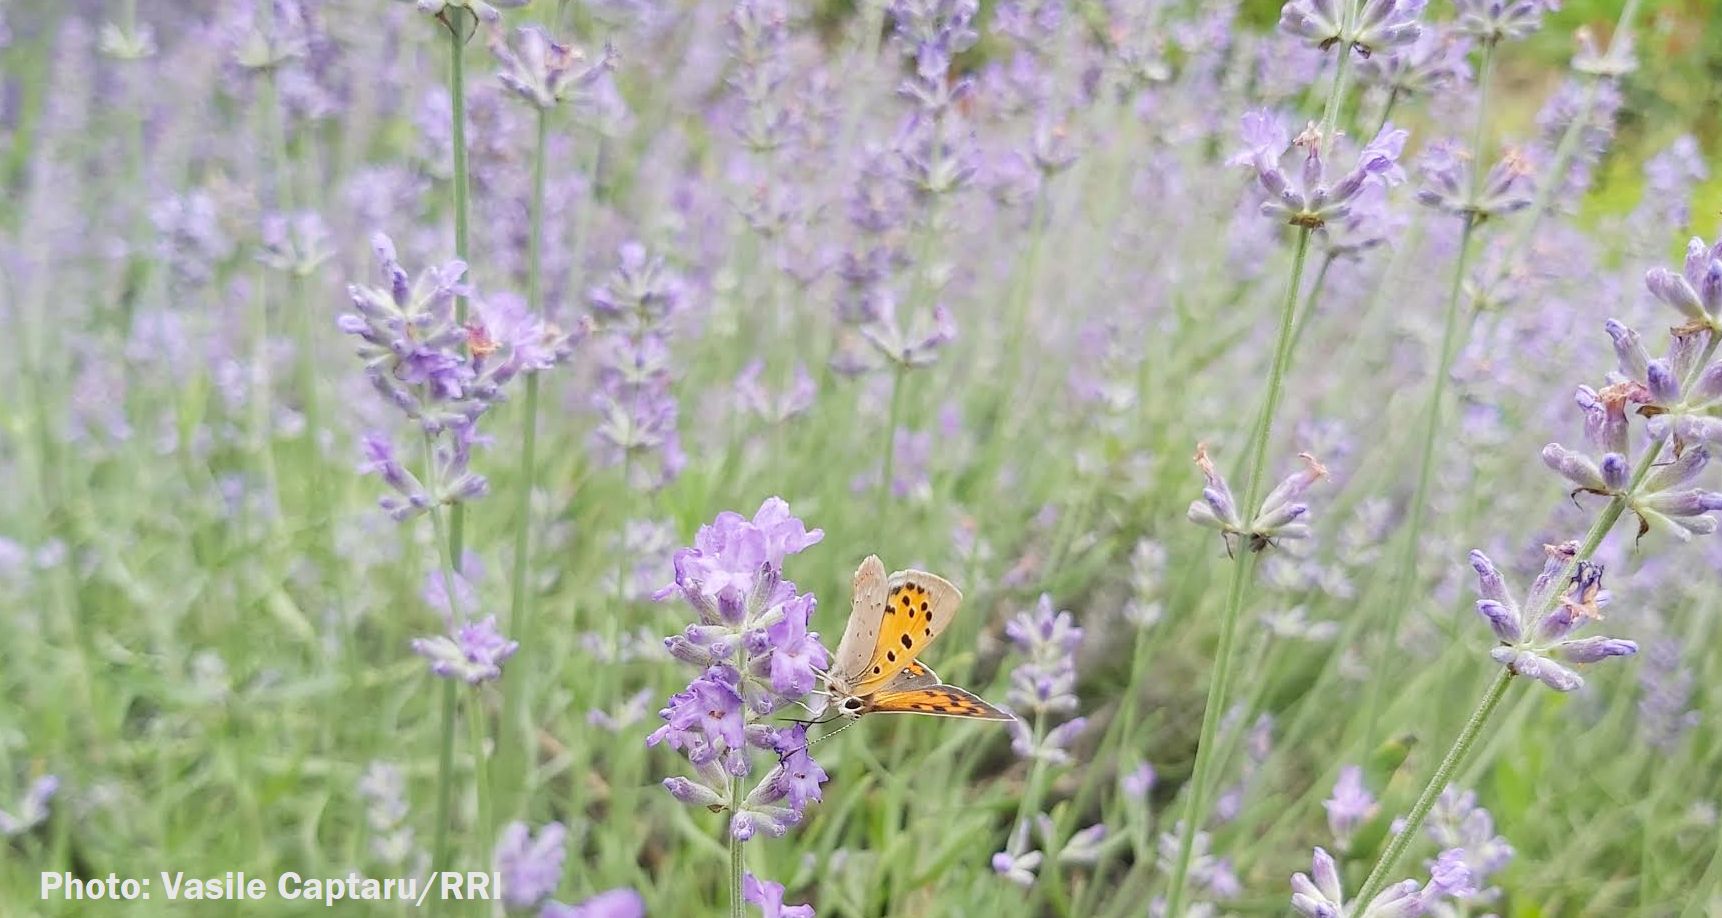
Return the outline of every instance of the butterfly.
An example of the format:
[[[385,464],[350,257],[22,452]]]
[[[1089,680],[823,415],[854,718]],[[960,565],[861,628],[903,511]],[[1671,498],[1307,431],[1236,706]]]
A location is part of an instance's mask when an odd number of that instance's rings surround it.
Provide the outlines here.
[[[854,719],[868,713],[907,713],[1008,722],[1015,718],[965,689],[946,684],[917,657],[949,626],[962,599],[961,591],[939,576],[916,570],[900,571],[887,576],[878,556],[868,556],[855,573],[851,613],[831,667],[824,676],[837,711]]]

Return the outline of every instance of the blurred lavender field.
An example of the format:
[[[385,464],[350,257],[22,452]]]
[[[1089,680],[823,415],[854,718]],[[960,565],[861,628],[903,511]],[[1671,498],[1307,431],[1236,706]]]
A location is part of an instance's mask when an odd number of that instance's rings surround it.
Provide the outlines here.
[[[0,311],[12,343],[0,416],[0,915],[412,915],[411,901],[304,902],[275,895],[277,876],[425,878],[433,870],[497,871],[499,900],[425,903],[430,913],[601,918],[652,916],[1722,916],[1720,475],[1705,466],[1722,439],[1722,245],[1711,161],[1722,22],[1709,4],[1522,0],[882,0],[813,4],[784,0],[218,0],[183,2],[0,2]],[[964,592],[961,615],[919,660],[1017,717],[1011,724],[882,715],[817,723],[861,560],[943,575]],[[42,875],[152,877],[263,876],[272,894],[250,902],[95,901],[42,895]]]

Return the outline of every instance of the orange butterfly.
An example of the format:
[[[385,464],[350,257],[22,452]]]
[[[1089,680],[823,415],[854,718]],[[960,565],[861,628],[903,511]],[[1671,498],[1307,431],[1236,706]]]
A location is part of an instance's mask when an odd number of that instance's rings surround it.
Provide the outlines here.
[[[853,718],[870,713],[908,713],[1006,722],[1015,718],[965,689],[943,683],[936,673],[916,659],[951,623],[962,597],[959,590],[941,577],[917,570],[900,571],[887,576],[878,556],[868,556],[855,573],[851,614],[831,667],[825,678],[838,712]]]

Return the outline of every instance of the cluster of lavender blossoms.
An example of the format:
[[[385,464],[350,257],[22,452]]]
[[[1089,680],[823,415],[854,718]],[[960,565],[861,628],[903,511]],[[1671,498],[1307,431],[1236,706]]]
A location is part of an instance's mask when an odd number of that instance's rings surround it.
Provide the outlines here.
[[[1492,561],[1482,551],[1472,551],[1469,558],[1479,580],[1478,610],[1502,644],[1491,651],[1491,657],[1515,674],[1533,677],[1560,692],[1572,691],[1583,685],[1583,678],[1562,663],[1581,664],[1637,653],[1637,645],[1631,641],[1602,637],[1574,638],[1570,637],[1585,621],[1599,619],[1609,597],[1601,588],[1602,566],[1577,559],[1579,543],[1569,542],[1544,547],[1548,556],[1542,573],[1535,579],[1524,606],[1515,600]]]
[[[674,480],[686,463],[678,428],[679,407],[673,392],[669,344],[674,319],[686,303],[687,289],[682,279],[642,245],[630,242],[620,248],[617,265],[605,284],[593,289],[589,295],[597,330],[598,389],[592,398],[600,418],[595,433],[604,462],[622,467],[629,485],[639,487],[657,487]]]
[[[1365,0],[1348,21],[1345,12],[1350,3],[1345,0],[1292,0],[1282,7],[1279,25],[1281,31],[1307,39],[1325,50],[1340,43],[1366,58],[1379,51],[1386,51],[1410,44],[1418,39],[1423,27],[1417,20],[1426,4],[1424,0]]]
[[[1034,610],[1019,613],[1006,626],[1006,635],[1022,658],[1011,674],[1006,703],[1018,717],[1010,723],[1013,752],[1033,763],[1031,783],[1037,780],[1043,767],[1071,763],[1070,744],[1088,725],[1085,716],[1069,717],[1078,710],[1075,656],[1084,635],[1069,611],[1055,611],[1050,595],[1042,594]],[[1031,886],[1045,857],[1040,850],[1030,850],[1030,822],[1023,818],[1009,838],[1006,849],[992,855],[993,871],[1018,885]],[[1091,863],[1108,831],[1103,823],[1076,832],[1060,846],[1051,819],[1037,812],[1034,819],[1046,848],[1056,847],[1058,864]]]
[[[378,503],[400,522],[487,494],[488,482],[470,467],[472,447],[480,441],[476,423],[488,409],[504,398],[507,385],[518,376],[546,370],[568,359],[579,337],[544,321],[517,298],[505,296],[474,300],[472,313],[464,324],[456,320],[455,299],[474,295],[463,281],[467,266],[459,260],[425,269],[414,280],[398,261],[392,241],[380,232],[372,240],[386,282],[383,288],[354,284],[348,288],[354,312],[338,317],[339,330],[357,337],[368,380],[386,401],[415,423],[422,434],[425,458],[422,476],[410,471],[386,433],[374,431],[364,435],[365,471],[378,474],[391,490]],[[463,620],[453,602],[444,610],[447,634],[414,640],[413,649],[429,660],[434,674],[475,684],[500,677],[500,666],[519,646],[498,633],[494,617]]]
[[[1410,878],[1388,886],[1365,903],[1347,903],[1336,860],[1324,849],[1316,846],[1312,860],[1312,869],[1308,874],[1300,872],[1292,877],[1292,904],[1294,911],[1307,918],[1418,918],[1444,899],[1471,897],[1476,891],[1470,870],[1457,850],[1444,852],[1431,864],[1431,876],[1426,884]]]
[[[970,185],[977,170],[971,137],[957,105],[973,91],[973,79],[954,74],[954,57],[979,40],[971,24],[979,9],[976,0],[895,0],[889,7],[894,43],[913,69],[898,90],[912,105],[889,151],[871,150],[859,184],[850,195],[847,214],[859,237],[841,259],[838,272],[843,284],[837,304],[837,315],[855,331],[832,356],[832,369],[850,376],[883,368],[908,369],[930,366],[958,333],[952,313],[937,301],[932,265],[913,261],[897,237],[905,228],[936,235],[942,206],[948,198]],[[925,303],[901,297],[895,287],[903,271],[919,273],[910,292],[932,298],[933,309],[916,314]]]
[[[696,774],[665,779],[664,787],[684,804],[729,808],[731,836],[742,842],[761,832],[778,838],[801,819],[808,803],[819,801],[826,774],[808,752],[805,726],[771,727],[763,719],[805,697],[815,686],[817,673],[828,665],[829,655],[816,634],[808,630],[816,600],[782,577],[784,559],[822,540],[822,530],[808,530],[782,499],[767,499],[751,520],[727,511],[697,531],[693,546],[675,553],[675,582],[656,593],[658,600],[679,594],[697,614],[697,621],[664,642],[673,657],[701,668],[700,674],[659,713],[665,723],[646,739],[649,746],[664,744],[685,754]],[[756,752],[770,753],[777,762],[750,790],[743,791],[742,779],[754,774]]]
[[[619,888],[603,892],[579,904],[565,904],[551,898],[560,884],[566,855],[567,830],[560,822],[550,822],[534,834],[525,822],[515,821],[504,827],[494,851],[495,869],[500,878],[502,903],[509,909],[535,910],[539,918],[645,918],[644,900],[633,889]]]
[[[1221,532],[1229,551],[1234,551],[1240,539],[1252,552],[1260,552],[1277,540],[1293,540],[1306,538],[1311,530],[1304,518],[1310,508],[1300,501],[1311,485],[1327,476],[1327,469],[1309,453],[1299,454],[1305,468],[1286,477],[1265,498],[1260,509],[1250,521],[1245,522],[1227,481],[1208,456],[1206,444],[1198,444],[1195,460],[1205,480],[1202,499],[1191,502],[1187,512],[1188,521]]]
[[[1405,180],[1398,161],[1409,133],[1386,124],[1361,151],[1353,167],[1335,182],[1329,183],[1322,154],[1328,140],[1313,123],[1293,139],[1275,112],[1259,110],[1244,115],[1241,132],[1246,146],[1229,160],[1228,164],[1251,166],[1266,197],[1260,208],[1263,214],[1303,228],[1318,229],[1349,214],[1355,201],[1372,185],[1391,187]],[[1293,148],[1302,149],[1302,159],[1295,182],[1280,163]]]

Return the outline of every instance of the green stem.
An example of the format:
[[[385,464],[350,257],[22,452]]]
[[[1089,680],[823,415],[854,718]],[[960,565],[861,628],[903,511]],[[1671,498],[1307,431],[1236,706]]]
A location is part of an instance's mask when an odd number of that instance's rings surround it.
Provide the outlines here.
[[[539,378],[535,372],[526,376],[521,456],[518,477],[509,631],[521,645],[523,659],[536,644],[531,635],[529,618],[533,607],[528,580],[531,563],[531,497],[535,483]],[[523,774],[529,754],[521,745],[523,737],[531,733],[526,721],[530,707],[530,680],[534,670],[520,658],[508,672],[509,687],[504,692],[504,714],[498,729],[498,759],[503,772],[503,800],[499,810],[518,815],[518,791],[525,783]],[[528,309],[542,310],[541,253],[546,174],[547,113],[542,109],[538,111],[530,213],[527,290]]]
[[[473,863],[479,870],[491,867],[491,839],[495,837],[491,822],[492,817],[490,796],[487,792],[488,778],[488,764],[486,752],[486,732],[482,704],[475,690],[469,695],[468,720],[470,741],[472,745],[474,786],[477,803],[476,836],[475,843],[477,850]],[[446,680],[453,686],[454,680]]]
[[[1392,88],[1380,114],[1379,119],[1374,131],[1368,136],[1372,138],[1379,134],[1389,122],[1390,117],[1400,98],[1400,90],[1397,86]]]
[[[895,435],[900,421],[907,369],[905,364],[897,363],[894,367],[887,421],[883,439],[884,444],[876,511],[878,515],[882,533],[888,514],[883,510],[891,504],[891,485],[895,464]]]
[[[444,12],[450,43],[450,70],[451,124],[453,152],[453,190],[455,253],[458,259],[469,264],[469,171],[465,133],[466,105],[464,63],[463,8],[449,5]],[[449,526],[449,547],[457,559],[461,555],[464,542],[464,507],[457,503],[451,508]],[[464,324],[467,318],[468,306],[466,297],[457,297],[455,301],[456,322]]]
[[[442,703],[441,736],[438,764],[438,784],[432,870],[446,870],[452,867],[450,852],[453,785],[453,750],[458,697],[454,680],[448,678],[444,683]],[[452,626],[460,622],[459,605],[452,548],[452,535],[445,527],[439,507],[433,505],[428,512],[432,522],[434,539],[438,546],[440,561],[440,575],[448,605],[449,620]],[[423,438],[426,473],[425,481],[434,487],[436,480],[434,442],[428,431]],[[479,793],[481,801],[485,795],[481,787]]]
[[[1419,830],[1428,813],[1456,770],[1463,761],[1507,691],[1514,674],[1503,666],[1496,674],[1461,732],[1416,801],[1402,829],[1393,835],[1353,902],[1368,903],[1384,885],[1386,877],[1412,840],[1419,836]]]
[[[1206,816],[1213,777],[1210,773],[1217,759],[1217,732],[1229,691],[1238,624],[1258,552],[1240,538],[1217,645],[1189,788],[1189,802],[1184,813],[1178,853],[1167,892],[1168,915],[1181,915],[1195,834]],[[1289,279],[1282,306],[1273,365],[1267,381],[1267,392],[1246,450],[1245,487],[1240,512],[1253,515],[1264,485],[1267,447],[1291,357],[1292,332],[1310,243],[1311,229],[1299,229]]]
[[[457,696],[457,686],[453,680],[444,680],[441,717],[441,742],[439,748],[432,870],[451,869],[450,846],[451,832],[450,820],[453,792],[453,758]],[[433,904],[433,913],[441,907]]]
[[[1324,146],[1333,137],[1338,119],[1338,113],[1345,96],[1345,89],[1349,76],[1353,51],[1349,44],[1343,43],[1337,46],[1339,57],[1333,83],[1330,89],[1319,131]],[[1347,1],[1342,20],[1345,30],[1349,30],[1354,19],[1355,3]]]
[[[1337,259],[1336,255],[1330,252],[1324,258],[1311,285],[1311,288],[1305,299],[1305,304],[1298,314],[1293,332],[1291,347],[1294,353],[1298,348],[1313,315],[1332,265]]]
[[[729,910],[730,918],[743,918],[743,889],[744,871],[743,842],[735,836],[733,824],[735,817],[740,811],[742,800],[742,787],[740,778],[731,778],[730,820],[728,844],[730,868],[729,899]]]

